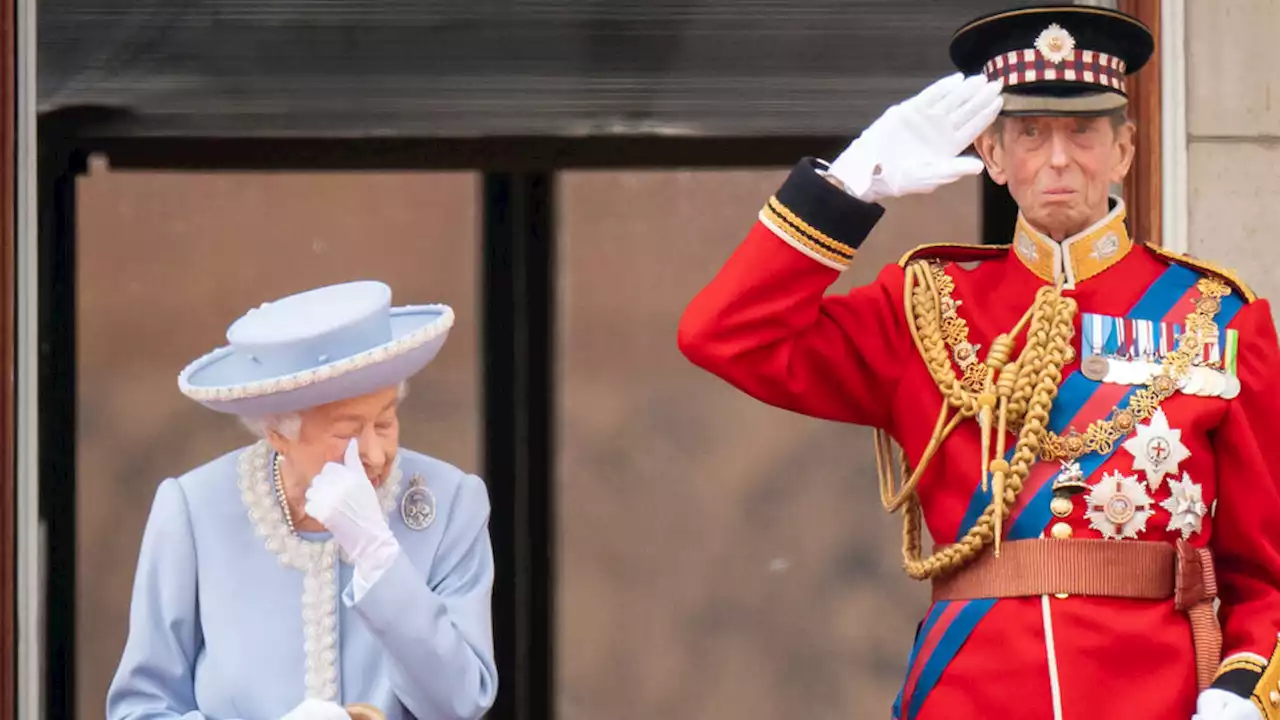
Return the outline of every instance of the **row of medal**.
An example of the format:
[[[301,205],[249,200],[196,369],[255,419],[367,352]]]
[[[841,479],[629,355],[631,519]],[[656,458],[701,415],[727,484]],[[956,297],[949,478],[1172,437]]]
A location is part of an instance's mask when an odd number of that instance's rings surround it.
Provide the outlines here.
[[[1127,385],[1145,385],[1161,372],[1161,361],[1177,347],[1182,331],[1182,325],[1121,317],[1084,313],[1082,317],[1082,354],[1081,373],[1092,380],[1105,383]],[[1241,389],[1236,370],[1238,339],[1237,330],[1227,329],[1222,335],[1208,338],[1179,386],[1181,392],[1188,395],[1220,397],[1230,399],[1238,395]]]
[[[1066,518],[1075,510],[1072,496],[1083,493],[1086,507],[1085,516],[1090,522],[1090,527],[1109,539],[1134,539],[1144,531],[1157,506],[1150,493],[1155,493],[1162,484],[1168,484],[1171,495],[1157,505],[1171,514],[1167,530],[1180,533],[1184,540],[1201,531],[1203,519],[1210,510],[1204,501],[1202,487],[1185,472],[1178,473],[1179,464],[1190,456],[1190,451],[1181,441],[1181,429],[1171,429],[1163,410],[1157,409],[1147,424],[1137,426],[1134,436],[1124,442],[1122,448],[1133,456],[1133,475],[1115,471],[1105,473],[1091,486],[1075,461],[1065,463],[1053,482],[1054,497],[1049,508],[1059,518]]]

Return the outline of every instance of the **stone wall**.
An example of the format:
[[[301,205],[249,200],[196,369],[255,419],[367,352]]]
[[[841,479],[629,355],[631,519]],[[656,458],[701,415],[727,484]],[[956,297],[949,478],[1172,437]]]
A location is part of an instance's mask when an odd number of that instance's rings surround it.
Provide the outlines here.
[[[1280,68],[1272,60],[1273,41],[1280,26],[1280,3],[1275,0],[1186,0],[1187,133],[1188,137],[1189,251],[1196,255],[1221,262],[1235,269],[1259,294],[1271,298],[1280,297],[1280,244],[1275,239],[1280,220]]]

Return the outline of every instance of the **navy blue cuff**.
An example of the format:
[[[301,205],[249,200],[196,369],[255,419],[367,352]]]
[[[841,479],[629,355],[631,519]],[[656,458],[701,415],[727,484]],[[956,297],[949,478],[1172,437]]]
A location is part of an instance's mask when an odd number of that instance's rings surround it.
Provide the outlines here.
[[[785,182],[762,211],[763,217],[793,240],[829,259],[846,266],[884,213],[883,206],[860,201],[818,173],[826,165],[808,156],[796,165]]]
[[[1211,687],[1228,691],[1247,699],[1251,698],[1261,679],[1261,673],[1246,668],[1237,668],[1221,674],[1213,682]]]

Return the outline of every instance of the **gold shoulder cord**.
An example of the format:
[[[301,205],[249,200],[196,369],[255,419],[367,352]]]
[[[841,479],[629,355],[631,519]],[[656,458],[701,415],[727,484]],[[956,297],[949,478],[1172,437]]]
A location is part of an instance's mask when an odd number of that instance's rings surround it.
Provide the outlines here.
[[[890,463],[889,438],[881,429],[875,434],[882,503],[889,512],[904,511],[904,558],[907,575],[916,579],[929,579],[958,568],[975,558],[986,545],[995,542],[997,554],[1003,524],[1040,449],[1040,440],[1062,377],[1062,368],[1070,361],[1076,303],[1051,285],[1040,289],[1030,309],[1010,332],[996,337],[982,366],[982,393],[975,392],[956,378],[943,336],[944,312],[937,280],[942,268],[925,261],[911,262],[906,269],[904,297],[905,311],[914,342],[944,398],[932,437],[917,466],[899,486]],[[921,511],[915,489],[923,472],[943,441],[962,419],[977,416],[983,431],[982,476],[985,488],[988,468],[991,472],[992,502],[962,538],[924,559],[920,554]],[[1011,463],[1003,460],[1006,429],[1020,425]],[[1016,362],[1009,362],[1014,339],[1026,325],[1029,338]],[[988,462],[993,413],[998,431],[994,459]],[[909,468],[901,449],[899,460],[904,478]],[[950,407],[958,411],[947,421]]]
[[[944,398],[932,437],[913,472],[903,451],[899,450],[901,488],[891,465],[890,441],[884,430],[875,431],[876,455],[882,502],[889,512],[904,511],[904,559],[907,574],[916,579],[929,579],[959,568],[971,561],[989,543],[998,557],[1004,522],[1038,454],[1042,460],[1072,460],[1087,452],[1106,451],[1175,391],[1206,338],[1218,333],[1213,318],[1229,288],[1218,278],[1204,277],[1197,283],[1202,297],[1187,318],[1186,330],[1147,388],[1135,393],[1126,409],[1116,409],[1109,419],[1092,423],[1084,435],[1072,432],[1062,437],[1045,427],[1062,378],[1062,368],[1073,360],[1075,300],[1063,297],[1059,288],[1047,285],[1038,292],[1032,306],[1009,333],[996,337],[984,362],[976,362],[976,348],[967,341],[967,329],[951,296],[954,283],[938,263],[922,260],[907,265],[904,296],[905,312],[914,342]],[[933,455],[961,420],[976,416],[981,428],[981,474],[984,490],[990,474],[993,500],[966,535],[927,558],[920,558],[921,509],[914,489]],[[1016,362],[1008,362],[1014,340],[1029,320],[1027,341]],[[1007,431],[1018,433],[1012,463],[1004,460]],[[964,372],[963,380],[956,377],[946,347]],[[996,447],[993,454],[989,445],[993,420],[996,424]],[[949,409],[958,410],[948,421]]]

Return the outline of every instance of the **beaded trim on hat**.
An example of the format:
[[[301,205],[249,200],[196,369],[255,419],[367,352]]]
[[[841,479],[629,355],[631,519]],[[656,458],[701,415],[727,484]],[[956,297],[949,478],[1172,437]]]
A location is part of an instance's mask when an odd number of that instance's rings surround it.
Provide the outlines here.
[[[235,401],[296,390],[396,358],[428,343],[453,326],[454,314],[450,306],[434,304],[399,308],[392,311],[392,316],[427,311],[441,312],[439,318],[394,341],[323,366],[283,376],[228,386],[213,387],[193,386],[189,380],[190,376],[213,361],[231,352],[231,348],[223,347],[210,352],[188,365],[178,376],[179,388],[183,394],[197,401]]]

